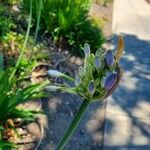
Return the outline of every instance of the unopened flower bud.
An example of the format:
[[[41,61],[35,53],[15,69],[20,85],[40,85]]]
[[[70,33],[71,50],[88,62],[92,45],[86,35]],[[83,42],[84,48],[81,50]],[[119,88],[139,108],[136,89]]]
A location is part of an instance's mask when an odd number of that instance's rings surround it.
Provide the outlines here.
[[[64,74],[58,71],[54,70],[48,70],[47,72],[49,76],[54,77],[60,77],[64,75]]]
[[[90,47],[86,42],[84,45],[84,51],[85,57],[90,56]]]
[[[89,93],[92,95],[93,95],[95,91],[95,87],[93,79],[92,81],[90,81],[88,88]]]
[[[97,70],[98,69],[101,67],[101,62],[98,56],[96,56],[94,62],[94,64]]]
[[[104,82],[104,87],[106,91],[109,91],[115,84],[117,80],[117,74],[118,73],[114,72],[112,73],[108,76],[106,78]]]
[[[62,88],[58,86],[50,85],[52,86],[46,86],[44,89],[49,92],[59,90]]]
[[[109,51],[106,53],[105,60],[106,58],[106,62],[109,67],[113,66],[115,62],[113,53],[111,52],[113,51]]]
[[[75,77],[75,85],[78,86],[79,86],[81,82],[81,78],[77,75]]]
[[[54,77],[63,77],[71,81],[74,81],[74,79],[67,75],[55,70],[48,70],[47,73],[49,76]]]
[[[84,71],[83,67],[80,66],[79,69],[79,76],[82,77],[84,76]]]

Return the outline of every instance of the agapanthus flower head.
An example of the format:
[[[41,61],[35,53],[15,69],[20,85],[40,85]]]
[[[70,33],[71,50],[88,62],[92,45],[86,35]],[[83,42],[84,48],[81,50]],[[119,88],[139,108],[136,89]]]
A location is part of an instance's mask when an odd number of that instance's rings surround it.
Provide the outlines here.
[[[122,38],[118,40],[118,49],[116,53],[110,50],[106,52],[103,50],[98,50],[95,54],[91,54],[89,45],[87,44],[84,45],[84,49],[85,57],[84,65],[82,68],[80,65],[79,69],[78,74],[77,73],[74,80],[69,80],[74,82],[74,87],[68,87],[58,88],[65,92],[72,93],[76,93],[83,98],[87,100],[93,101],[105,99],[107,97],[112,94],[117,87],[121,78],[123,72],[119,64],[119,61],[123,52],[123,50],[124,46],[120,44],[122,43],[123,43],[123,38]],[[57,77],[62,76],[68,79],[72,77],[70,77],[61,73],[57,71],[49,70],[48,73],[49,75]]]

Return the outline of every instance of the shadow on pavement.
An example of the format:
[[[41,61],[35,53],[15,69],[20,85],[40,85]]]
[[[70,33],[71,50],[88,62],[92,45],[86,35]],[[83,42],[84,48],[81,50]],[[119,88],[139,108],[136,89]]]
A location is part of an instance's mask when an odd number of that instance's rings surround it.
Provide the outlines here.
[[[121,82],[118,88],[109,100],[110,108],[112,108],[113,113],[116,114],[113,118],[106,118],[107,127],[106,132],[108,139],[105,139],[105,149],[110,150],[127,150],[131,149],[140,150],[150,150],[150,41],[139,40],[136,36],[130,35],[124,35],[125,45],[125,54],[121,60],[121,64],[124,69],[124,74]],[[125,137],[117,137],[118,142],[113,142],[119,145],[111,143],[112,137],[118,136],[117,130],[114,124],[119,124],[118,121],[122,121],[121,120],[119,115],[121,115],[125,118],[129,118],[120,123],[120,124],[118,131]],[[116,35],[113,39],[114,45],[117,41]],[[125,129],[124,125],[130,129]],[[123,131],[119,131],[119,128],[122,130]],[[118,116],[118,120],[114,120],[117,118]],[[108,137],[111,133],[110,138]]]

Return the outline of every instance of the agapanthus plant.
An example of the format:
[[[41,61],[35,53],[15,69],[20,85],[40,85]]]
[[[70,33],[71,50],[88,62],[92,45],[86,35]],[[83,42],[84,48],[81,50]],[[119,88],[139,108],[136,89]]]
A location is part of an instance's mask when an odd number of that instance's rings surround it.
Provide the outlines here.
[[[118,48],[116,52],[110,51],[112,50],[106,51],[105,51],[101,49],[97,50],[95,54],[91,54],[90,46],[87,44],[84,45],[84,51],[85,55],[84,66],[80,66],[79,69],[78,73],[76,74],[75,79],[58,71],[54,70],[50,70],[47,72],[50,76],[55,77],[62,77],[68,79],[73,82],[74,82],[74,86],[70,87],[69,85],[63,84],[54,83],[54,85],[50,85],[46,87],[47,92],[48,91],[54,91],[59,90],[63,92],[66,92],[79,95],[83,99],[83,103],[82,103],[78,112],[67,131],[66,132],[58,145],[56,149],[61,150],[65,145],[75,130],[89,104],[92,102],[98,101],[102,101],[103,100],[112,94],[117,87],[121,78],[123,71],[119,63],[119,61],[123,53],[124,49],[124,42],[122,36],[119,36],[118,41]]]

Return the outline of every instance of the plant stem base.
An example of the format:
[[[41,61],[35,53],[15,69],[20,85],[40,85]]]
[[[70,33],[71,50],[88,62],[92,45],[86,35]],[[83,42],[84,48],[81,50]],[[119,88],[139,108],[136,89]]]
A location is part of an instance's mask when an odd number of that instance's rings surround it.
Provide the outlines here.
[[[63,150],[64,147],[67,142],[68,142],[72,135],[75,131],[78,126],[78,125],[80,122],[80,121],[89,105],[90,101],[86,100],[84,100],[81,105],[78,111],[78,112],[71,123],[69,127],[65,133],[63,137],[59,143],[56,149],[57,150]]]

